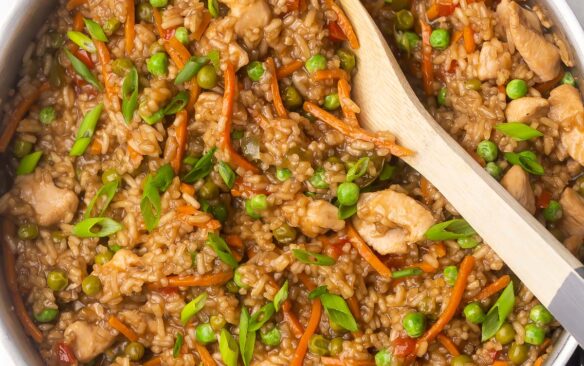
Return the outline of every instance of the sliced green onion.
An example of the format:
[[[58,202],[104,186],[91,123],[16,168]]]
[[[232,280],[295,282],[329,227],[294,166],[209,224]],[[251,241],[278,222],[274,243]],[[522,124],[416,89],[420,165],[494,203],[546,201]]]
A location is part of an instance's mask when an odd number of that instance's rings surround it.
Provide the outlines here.
[[[515,303],[514,288],[512,281],[505,289],[487,314],[482,324],[482,343],[493,337],[503,324],[508,316],[512,311]]]
[[[523,152],[515,153],[509,152],[504,155],[505,159],[510,163],[514,165],[518,165],[524,169],[527,172],[534,175],[544,175],[544,169],[537,159],[534,153],[530,151],[521,151]]]
[[[32,173],[35,169],[43,153],[42,151],[36,151],[25,156],[21,159],[18,166],[16,170],[16,175],[26,175]]]
[[[193,316],[197,314],[201,310],[202,310],[209,295],[205,292],[204,292],[198,296],[183,307],[181,311],[180,318],[182,325],[185,326]]]
[[[286,280],[284,284],[282,286],[278,291],[274,297],[273,303],[274,305],[275,311],[279,311],[280,306],[288,297],[288,290],[289,284],[287,280]]]
[[[163,119],[165,115],[163,109],[159,109],[158,111],[149,116],[145,116],[141,114],[141,118],[149,125],[153,125],[157,123]]]
[[[206,244],[210,246],[215,252],[219,258],[221,260],[225,263],[233,268],[237,268],[238,264],[237,260],[233,256],[231,250],[225,241],[219,235],[212,233],[208,233]]]
[[[101,209],[97,212],[95,216],[99,217],[103,215],[117,191],[119,184],[119,178],[105,184],[99,189],[91,200],[87,207],[84,215],[84,219],[86,219],[94,216],[92,215],[94,207],[99,199],[101,204]]]
[[[227,187],[230,189],[234,187],[233,186],[235,182],[236,176],[234,172],[228,164],[222,161],[219,164],[218,169],[219,173]]]
[[[345,300],[341,296],[328,293],[326,293],[319,296],[323,307],[328,316],[330,321],[336,324],[349,331],[353,332],[358,330],[357,324]]]
[[[200,57],[194,56],[189,59],[181,70],[178,74],[175,79],[175,84],[177,85],[188,81],[195,77],[201,68],[209,62],[208,57],[202,56]]]
[[[363,157],[358,160],[355,164],[351,166],[347,173],[346,180],[347,182],[351,182],[359,178],[365,174],[367,170],[370,159],[369,157]]]
[[[311,291],[308,295],[308,299],[312,300],[316,298],[318,298],[322,295],[326,293],[328,293],[328,291],[327,287],[323,285],[324,286],[320,286]]]
[[[292,252],[293,254],[299,261],[307,264],[325,266],[330,266],[336,263],[334,259],[328,256],[320,254],[310,252],[305,250],[297,249],[293,249]]]
[[[199,159],[189,172],[184,176],[183,176],[182,180],[187,183],[193,183],[197,181],[206,177],[211,171],[213,166],[212,162],[213,156],[217,148],[213,147]]]
[[[238,361],[239,351],[238,344],[230,333],[224,328],[221,331],[219,342],[219,348],[222,359],[226,366],[237,366]]]
[[[470,236],[476,233],[474,229],[463,219],[454,219],[442,223],[436,224],[429,228],[425,235],[427,239],[435,241],[446,240],[450,240],[457,239]]]
[[[101,26],[96,22],[90,19],[84,18],[84,22],[89,34],[90,34],[93,39],[104,42],[108,42],[108,39],[103,30]]]
[[[357,211],[357,204],[349,206],[339,205],[338,216],[339,219],[344,220],[349,218],[354,215]]]
[[[85,219],[75,225],[72,230],[72,234],[78,237],[83,238],[107,237],[117,232],[123,228],[121,224],[110,218],[104,217],[97,217]]]
[[[522,141],[529,140],[533,138],[543,136],[543,133],[523,123],[517,122],[509,122],[497,124],[495,128],[504,134],[518,141]]]
[[[93,42],[89,37],[82,33],[77,31],[68,31],[67,34],[68,38],[74,43],[81,48],[91,53],[95,53],[96,52],[96,48],[94,43]]]
[[[122,86],[122,112],[124,119],[126,123],[130,123],[132,121],[134,113],[136,110],[138,105],[139,89],[139,77],[137,69],[134,67],[132,67],[124,79]]]
[[[386,163],[382,169],[378,177],[379,181],[385,181],[389,180],[393,177],[397,167],[393,165],[387,165]]]
[[[248,332],[252,331],[256,331],[260,329],[273,315],[275,313],[275,309],[274,304],[270,302],[261,308],[251,316],[250,321],[248,327]]]
[[[208,53],[207,56],[217,72],[221,71],[220,70],[220,54],[219,50],[215,49],[214,49]]]
[[[66,48],[63,48],[66,56],[70,61],[72,66],[76,73],[80,76],[87,82],[93,86],[100,91],[104,91],[102,86],[97,78],[84,63],[71,53],[71,51]]]
[[[143,194],[140,203],[140,207],[145,226],[149,232],[153,230],[157,227],[160,218],[161,212],[161,199],[160,194],[156,186],[154,185],[152,176],[150,174],[146,179],[143,190]]]
[[[165,106],[163,110],[165,115],[173,115],[179,112],[185,108],[188,102],[189,98],[189,93],[186,91],[181,91],[174,97],[173,97],[169,104]]]
[[[240,316],[239,331],[239,343],[242,355],[242,360],[245,366],[249,366],[253,357],[253,354],[255,346],[256,336],[256,332],[248,331],[248,328],[250,320],[250,316],[248,311],[243,305]]]
[[[208,0],[208,9],[213,18],[217,18],[219,15],[219,5],[217,0]]]
[[[184,340],[184,338],[182,334],[181,333],[177,333],[175,343],[173,349],[173,358],[177,358],[179,356]]]
[[[413,268],[407,268],[402,270],[394,271],[391,276],[394,279],[404,278],[406,277],[417,276],[423,273],[423,272],[420,268],[416,267],[411,267]]]
[[[174,177],[174,172],[170,164],[165,164],[159,168],[154,177],[152,181],[153,185],[162,192],[165,192],[170,186]]]
[[[95,131],[96,126],[101,116],[102,112],[104,108],[104,104],[100,103],[85,115],[83,120],[80,125],[76,136],[76,140],[73,146],[70,151],[69,156],[79,156],[83,155],[88,146]]]

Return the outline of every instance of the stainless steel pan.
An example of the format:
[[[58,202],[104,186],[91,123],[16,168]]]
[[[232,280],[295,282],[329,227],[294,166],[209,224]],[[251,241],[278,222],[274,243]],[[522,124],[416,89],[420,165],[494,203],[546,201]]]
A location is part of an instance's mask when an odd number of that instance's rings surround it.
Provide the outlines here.
[[[23,55],[26,49],[42,25],[51,9],[58,2],[54,0],[0,0],[0,102],[4,99],[15,84]],[[5,283],[3,271],[0,271],[0,361],[4,365],[22,365],[39,366],[43,365],[31,340],[25,335],[19,322],[12,310],[11,299]],[[583,70],[584,60],[584,33],[574,14],[565,0],[537,0],[545,5],[556,24],[561,25],[567,39],[572,46],[577,59],[579,70]],[[547,365],[564,366],[578,345],[569,334],[564,333],[556,343],[554,352],[549,359]],[[584,319],[574,319],[574,321],[584,322]],[[578,3],[583,0],[570,0]]]

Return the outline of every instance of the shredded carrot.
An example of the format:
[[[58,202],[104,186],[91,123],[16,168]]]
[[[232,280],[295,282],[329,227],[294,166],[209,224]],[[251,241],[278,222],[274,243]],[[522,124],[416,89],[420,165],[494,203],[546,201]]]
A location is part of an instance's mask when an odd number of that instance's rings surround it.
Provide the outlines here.
[[[391,277],[391,271],[373,252],[361,237],[350,223],[347,223],[346,230],[350,241],[353,246],[357,249],[359,253],[380,275],[388,279],[392,278]]]
[[[430,44],[430,36],[432,32],[432,27],[427,24],[422,20],[420,20],[422,31],[422,73],[424,89],[425,93],[429,96],[433,94],[434,72],[433,68],[432,55],[432,47]]]
[[[346,358],[340,359],[338,358],[321,356],[321,363],[325,366],[375,366],[376,364],[374,360],[359,360]]]
[[[92,143],[90,147],[90,153],[93,155],[97,155],[101,154],[102,146],[100,140],[97,138],[95,138]]]
[[[464,45],[467,54],[471,54],[475,52],[476,48],[476,44],[474,40],[474,32],[471,26],[467,25],[468,26],[465,26],[463,31]]]
[[[131,329],[124,324],[122,321],[113,315],[109,317],[108,322],[112,328],[116,329],[117,330],[127,338],[131,341],[134,342],[138,340],[138,335]]]
[[[351,126],[360,127],[353,107],[355,105],[350,97],[351,87],[346,79],[340,79],[338,83],[338,91],[341,108],[344,116],[348,124],[353,125]]]
[[[347,38],[349,43],[350,47],[357,50],[360,46],[359,41],[356,34],[350,21],[347,17],[342,9],[332,0],[327,0],[326,2],[329,7],[336,13],[337,17],[337,23]]]
[[[497,360],[493,362],[492,366],[509,366],[509,363],[505,361]]]
[[[298,273],[298,277],[305,287],[310,291],[314,290],[316,287],[316,286],[312,280],[308,275],[304,273],[300,273],[299,275]]]
[[[228,245],[233,248],[243,248],[243,241],[240,236],[232,234],[226,236],[225,239]]]
[[[162,26],[162,17],[160,11],[156,8],[152,7],[152,14],[155,26],[160,38],[165,38],[166,32],[164,28]]]
[[[194,196],[195,192],[193,185],[184,183],[181,183],[180,186],[180,190],[181,192],[189,195]]]
[[[425,178],[421,176],[420,183],[420,192],[424,200],[424,203],[429,204],[432,202],[431,186],[429,181]]]
[[[187,86],[190,92],[189,97],[189,99],[186,107],[185,107],[187,111],[194,111],[194,107],[200,93],[200,88],[197,83],[195,79],[194,79],[190,81],[189,81]]]
[[[437,268],[430,264],[430,263],[423,261],[414,265],[413,267],[417,267],[421,269],[423,272],[428,273],[432,273],[436,272]]]
[[[290,300],[286,300],[282,305],[282,309],[285,321],[286,321],[295,337],[300,338],[304,332],[304,328],[296,316],[293,312],[291,308],[292,308]]]
[[[367,131],[355,126],[350,126],[339,119],[330,113],[324,110],[312,102],[304,102],[304,110],[308,112],[343,134],[348,137],[361,140],[373,142],[377,147],[388,149],[392,155],[399,157],[407,156],[413,154],[412,151],[404,147],[398,145],[394,142],[380,136],[376,133]]]
[[[66,10],[71,11],[87,2],[87,0],[69,0],[66,5]]]
[[[209,352],[206,347],[198,342],[194,342],[196,351],[198,352],[202,362],[203,366],[215,366],[216,364],[215,360],[214,360]]]
[[[101,70],[107,98],[110,102],[110,103],[114,101],[114,98],[117,98],[116,91],[114,85],[110,82],[107,71],[107,66],[111,63],[111,58],[110,53],[105,43],[101,41],[95,40],[94,41],[97,51],[98,58],[101,64]]]
[[[442,258],[443,257],[447,254],[446,249],[446,248],[443,242],[437,242],[431,246],[432,249],[438,258]]]
[[[502,290],[512,281],[509,275],[503,275],[480,291],[473,299],[479,301],[488,298],[493,295]]]
[[[124,31],[125,35],[124,34],[125,44],[125,51],[127,55],[131,54],[134,47],[135,29],[135,5],[134,0],[125,0],[126,10],[126,19],[124,27]]]
[[[441,333],[437,335],[437,339],[448,351],[452,356],[458,356],[461,354],[460,353],[457,348],[453,341],[448,337],[442,333]]]
[[[304,66],[303,62],[299,60],[294,60],[294,61],[277,69],[276,74],[278,79],[281,79],[291,75],[292,74]]]
[[[334,68],[336,69],[319,70],[315,72],[312,76],[315,81],[332,80],[339,79],[343,79],[347,80],[349,79],[349,75],[345,70],[338,68]]]
[[[286,109],[284,105],[280,94],[277,75],[275,65],[273,58],[269,57],[266,61],[266,65],[268,69],[269,74],[271,75],[270,86],[272,94],[274,106],[279,117],[282,118],[287,118],[288,114]]]
[[[430,21],[434,20],[439,17],[438,5],[439,4],[435,3],[431,5],[426,12],[426,14],[428,18]]]
[[[167,277],[168,282],[168,286],[173,287],[196,287],[215,286],[222,285],[229,281],[233,276],[233,272],[229,271],[227,272],[223,272],[211,274],[203,275],[196,275],[181,277],[177,276],[173,276]]]
[[[536,361],[535,361],[533,366],[542,366],[544,361],[544,360],[543,356],[541,356],[537,358]]]
[[[176,175],[179,172],[184,154],[186,146],[187,138],[187,127],[188,115],[187,111],[184,109],[175,116],[179,120],[177,126],[175,130],[175,135],[177,142],[177,150],[175,155],[171,162],[171,165]],[[194,194],[194,187],[193,192]]]
[[[538,346],[538,354],[540,354],[545,353],[546,349],[552,344],[552,340],[550,338],[546,338],[542,344]]]
[[[78,11],[78,12],[75,13],[72,26],[73,30],[78,31],[82,31],[84,27],[84,18],[82,13]]]
[[[463,38],[463,32],[458,30],[453,33],[451,44],[455,44],[456,43],[461,39]]]
[[[0,152],[5,152],[17,128],[19,123],[26,115],[32,106],[38,99],[42,93],[50,89],[50,85],[45,82],[39,86],[36,90],[25,96],[11,113],[7,121],[0,137]]]
[[[144,363],[143,366],[157,366],[161,364],[162,362],[161,358],[157,356],[158,357],[153,357]]]
[[[167,52],[175,64],[180,68],[184,67],[186,63],[191,56],[189,51],[175,36],[163,44]]]
[[[473,268],[476,259],[472,256],[466,256],[463,260],[460,266],[458,275],[449,300],[445,309],[441,314],[438,319],[426,333],[418,340],[418,345],[422,342],[431,342],[444,328],[448,324],[455,314],[461,302],[468,280],[468,278]]]
[[[261,194],[267,194],[269,193],[266,189],[254,187],[254,186],[244,181],[239,175],[236,179],[234,186],[231,190],[231,195],[235,197],[240,197],[249,198],[254,195]]]
[[[363,318],[362,317],[358,300],[357,301],[356,295],[354,295],[347,299],[347,303],[351,312],[355,318],[355,319],[359,321]]]
[[[204,11],[202,15],[201,23],[200,24],[196,30],[192,35],[192,39],[198,41],[199,41],[208,27],[212,18],[211,17],[210,13],[208,11]]]
[[[322,307],[321,303],[319,299],[312,300],[311,313],[306,329],[299,341],[295,351],[290,366],[302,366],[304,359],[308,346],[309,341],[312,336],[318,327],[320,320],[322,311]]]

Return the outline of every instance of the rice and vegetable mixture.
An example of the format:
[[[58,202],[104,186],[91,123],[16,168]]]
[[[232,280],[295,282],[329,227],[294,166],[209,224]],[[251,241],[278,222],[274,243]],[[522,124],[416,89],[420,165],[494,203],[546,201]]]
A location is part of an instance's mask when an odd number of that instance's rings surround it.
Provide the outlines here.
[[[414,152],[398,145],[391,133],[372,133],[359,128],[357,104],[351,100],[351,77],[359,70],[358,39],[343,10],[333,0],[170,0],[63,0],[26,54],[17,92],[4,104],[6,128],[0,138],[0,150],[9,151],[14,187],[0,199],[4,234],[3,259],[16,313],[48,365],[397,365],[541,365],[561,330],[550,314],[434,188],[398,158]],[[551,25],[538,8],[504,0],[497,9],[493,2],[364,1],[414,75],[423,74],[431,112],[469,149],[478,149],[478,156],[517,198],[579,249],[583,201],[577,184],[579,147],[568,144],[582,133],[572,126],[582,121],[582,104],[573,83],[557,58],[553,76],[531,63],[514,22],[529,22],[531,35],[570,65],[564,43],[544,29]],[[522,103],[539,103],[536,111],[526,110]],[[504,116],[519,109],[519,119]]]

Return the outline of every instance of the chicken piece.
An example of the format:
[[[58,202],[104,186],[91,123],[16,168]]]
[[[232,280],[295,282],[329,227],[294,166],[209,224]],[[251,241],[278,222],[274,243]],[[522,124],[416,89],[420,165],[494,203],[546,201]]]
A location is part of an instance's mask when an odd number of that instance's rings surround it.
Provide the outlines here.
[[[387,189],[383,191],[362,194],[359,200],[357,208],[357,214],[353,219],[353,224],[355,228],[365,241],[381,254],[404,254],[407,250],[407,245],[423,239],[426,231],[436,222],[430,211],[417,201],[405,194],[397,192],[391,189]]]
[[[537,97],[524,97],[512,101],[508,104],[505,113],[507,122],[528,122],[535,118],[546,116],[549,110],[549,103],[545,98]]]
[[[503,70],[511,70],[512,62],[511,55],[499,40],[495,39],[484,43],[480,52],[479,63],[478,76],[480,80],[497,79],[499,72]]]
[[[562,193],[559,203],[561,204],[563,213],[563,218],[561,222],[561,229],[567,234],[571,236],[577,236],[581,237],[584,236],[584,198],[571,188],[567,187]]]
[[[83,363],[90,361],[110,347],[113,343],[115,339],[115,335],[97,325],[87,323],[86,321],[76,321],[68,326],[65,330],[64,334],[66,343],[70,344],[77,359],[77,360]]]
[[[229,6],[231,11],[230,15],[238,19],[234,28],[237,35],[242,38],[248,47],[248,48],[253,49],[258,45],[262,38],[263,29],[268,25],[272,18],[272,15],[270,7],[265,0],[228,0],[223,2]]]
[[[529,179],[529,175],[519,165],[513,165],[501,180],[501,183],[506,190],[529,212],[533,215],[536,209],[535,202],[535,198]]]
[[[561,143],[569,155],[575,160],[584,166],[584,131],[579,128],[584,120],[584,108],[579,91],[575,88],[566,84],[552,90],[549,98],[550,108],[549,117],[557,122],[572,124],[572,128],[568,130],[562,130],[560,136]]]
[[[338,217],[338,208],[330,203],[323,200],[315,200],[317,201],[312,201],[308,204],[305,216],[300,218],[300,230],[306,235],[310,237],[316,237],[316,236],[324,233],[330,229],[338,231],[344,228],[345,224],[344,220],[340,220]]]
[[[58,188],[54,183],[50,175],[40,172],[18,177],[15,183],[15,188],[19,190],[20,198],[31,206],[35,210],[37,224],[41,226],[49,226],[54,224],[71,222],[77,209],[79,201],[77,196],[72,190]]]

